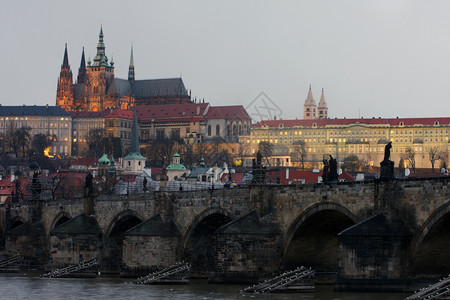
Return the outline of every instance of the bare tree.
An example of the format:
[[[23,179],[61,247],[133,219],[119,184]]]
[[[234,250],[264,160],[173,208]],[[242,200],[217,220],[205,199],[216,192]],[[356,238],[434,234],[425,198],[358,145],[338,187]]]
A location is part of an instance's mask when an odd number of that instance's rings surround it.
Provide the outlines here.
[[[304,161],[307,154],[305,146],[305,142],[302,140],[300,141],[294,141],[293,146],[292,145],[290,156],[291,154],[291,161],[294,162],[301,162],[302,168],[303,171],[304,169]]]
[[[342,169],[346,171],[350,171],[354,172],[359,170],[361,166],[362,162],[360,160],[357,155],[353,154],[350,155],[344,158],[344,162],[342,166]]]
[[[39,156],[43,156],[44,154],[44,150],[52,145],[52,141],[57,137],[53,137],[47,134],[37,134],[35,135],[34,135],[31,141],[31,146],[30,153],[33,157],[34,155]]]
[[[27,126],[29,127],[22,127],[17,130],[16,130],[15,134],[17,135],[18,145],[21,147],[22,151],[22,156],[25,157],[27,152],[26,149],[30,146],[31,138],[31,127]]]
[[[104,142],[104,138],[106,137],[106,129],[104,128],[97,128],[93,129],[90,129],[86,137],[86,140],[89,147],[89,155],[92,157],[98,157],[102,155],[103,151],[106,151]]]
[[[4,140],[5,144],[9,150],[10,151],[14,152],[15,156],[18,157],[18,151],[20,147],[20,142],[18,139],[18,135],[16,134],[15,123],[12,119],[8,124],[8,126],[9,126],[4,135]]]
[[[428,154],[429,155],[429,159],[431,163],[432,167],[432,171],[434,174],[434,171],[435,161],[439,160],[439,147],[437,146],[432,146],[434,147],[430,147]]]
[[[265,158],[268,165],[269,165],[269,158],[273,155],[274,145],[271,143],[264,141],[263,141],[258,144],[258,150],[262,156],[263,157]]]
[[[402,158],[404,159],[413,171],[415,174],[415,154],[416,154],[415,150],[411,147],[406,147],[405,152],[405,153]]]
[[[440,168],[446,168],[448,165],[448,161],[449,155],[448,151],[444,151],[439,154],[440,166]]]

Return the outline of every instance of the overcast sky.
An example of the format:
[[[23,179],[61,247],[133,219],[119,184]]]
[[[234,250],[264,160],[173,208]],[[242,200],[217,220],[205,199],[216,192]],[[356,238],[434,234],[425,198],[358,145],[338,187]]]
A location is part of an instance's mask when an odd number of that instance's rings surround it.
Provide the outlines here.
[[[287,119],[302,118],[304,101],[310,84],[317,104],[324,87],[330,117],[418,117],[449,116],[450,101],[450,1],[412,1],[408,0],[366,1],[359,0],[349,1],[210,1],[18,1],[0,1],[0,43],[1,73],[0,104],[5,105],[55,105],[57,81],[63,57],[64,45],[68,44],[69,60],[75,80],[79,68],[82,46],[91,59],[95,56],[99,30],[102,23],[107,57],[114,57],[116,77],[127,78],[131,43],[133,44],[136,79],[149,79],[178,77],[182,75],[186,88],[192,90],[192,94],[214,105],[250,104],[262,91],[280,108],[281,117]]]

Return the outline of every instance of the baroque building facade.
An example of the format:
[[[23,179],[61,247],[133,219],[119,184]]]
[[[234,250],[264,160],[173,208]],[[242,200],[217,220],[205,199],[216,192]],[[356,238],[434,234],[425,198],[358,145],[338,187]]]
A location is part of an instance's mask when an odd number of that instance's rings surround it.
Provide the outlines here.
[[[66,157],[71,156],[71,144],[72,118],[69,113],[57,106],[25,106],[4,106],[0,105],[0,138],[5,138],[13,132],[21,128],[29,128],[30,140],[37,134],[41,134],[52,140],[51,147],[47,150],[46,154],[50,156],[61,157]],[[5,149],[5,143],[2,143],[2,147],[1,151],[5,154],[9,149]]]
[[[133,48],[131,51],[128,78],[126,79],[116,78],[114,72],[114,62],[112,58],[110,61],[106,55],[103,31],[101,27],[100,32],[96,55],[92,62],[89,58],[86,66],[84,51],[83,47],[80,65],[76,82],[73,84],[73,76],[69,62],[67,45],[66,43],[63,60],[57,86],[56,105],[61,107],[67,111],[102,111],[108,108],[115,108],[128,109],[134,105],[155,104],[182,103],[191,103],[191,97],[188,93],[181,78],[176,78],[145,80],[136,80],[133,53]]]
[[[437,118],[395,118],[323,119],[299,120],[270,120],[262,121],[252,126],[250,136],[240,135],[240,143],[247,146],[250,160],[258,150],[259,142],[267,142],[273,145],[273,152],[269,160],[270,165],[277,166],[300,166],[299,160],[295,158],[299,151],[303,151],[304,162],[317,167],[321,166],[323,159],[333,155],[341,164],[348,155],[355,155],[368,166],[378,166],[384,157],[384,148],[388,141],[392,142],[391,159],[397,167],[403,157],[405,167],[411,167],[405,158],[408,150],[413,150],[416,168],[431,168],[430,152],[436,152],[436,168],[445,163],[448,167],[450,148],[450,117]]]

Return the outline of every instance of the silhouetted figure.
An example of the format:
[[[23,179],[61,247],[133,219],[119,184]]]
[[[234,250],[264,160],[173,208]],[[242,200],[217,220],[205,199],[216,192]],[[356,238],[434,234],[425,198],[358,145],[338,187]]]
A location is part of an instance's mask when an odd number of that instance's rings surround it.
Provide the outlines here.
[[[390,150],[392,147],[392,142],[390,142],[385,146],[384,159],[383,161],[389,161],[390,155]]]
[[[337,163],[336,159],[334,159],[330,154],[329,164],[329,168],[328,181],[335,181],[338,179],[337,168]]]
[[[260,151],[258,149],[256,157],[258,167],[259,166],[261,166],[262,160],[262,155]]]
[[[143,184],[143,189],[144,193],[148,190],[147,187],[147,182],[148,182],[146,177],[144,177]]]
[[[93,176],[90,171],[86,177],[85,182],[85,195],[89,196],[89,197],[93,195]]]
[[[386,181],[384,180],[389,180],[394,179],[394,162],[389,160],[390,156],[390,152],[392,147],[392,142],[389,142],[385,147],[384,160],[380,163],[381,167],[381,170],[380,179]]]
[[[328,179],[329,164],[328,160],[324,158],[323,161],[324,166],[323,167],[323,171],[322,178],[325,183]]]

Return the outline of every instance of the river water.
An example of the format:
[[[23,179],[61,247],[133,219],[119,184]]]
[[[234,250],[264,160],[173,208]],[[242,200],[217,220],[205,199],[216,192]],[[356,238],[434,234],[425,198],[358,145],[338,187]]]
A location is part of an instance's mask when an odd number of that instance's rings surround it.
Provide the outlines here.
[[[315,293],[268,294],[244,294],[238,293],[245,285],[226,285],[210,284],[202,280],[191,280],[190,285],[142,285],[126,284],[127,280],[119,278],[71,279],[41,279],[31,275],[3,274],[0,278],[0,299],[43,299],[47,300],[60,299],[68,300],[73,299],[176,299],[183,300],[232,299],[265,300],[291,299],[352,300],[373,300],[377,299],[388,300],[398,300],[403,299],[409,295],[404,293],[354,293],[334,292],[331,285],[317,285]]]

